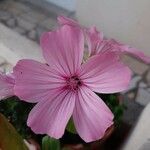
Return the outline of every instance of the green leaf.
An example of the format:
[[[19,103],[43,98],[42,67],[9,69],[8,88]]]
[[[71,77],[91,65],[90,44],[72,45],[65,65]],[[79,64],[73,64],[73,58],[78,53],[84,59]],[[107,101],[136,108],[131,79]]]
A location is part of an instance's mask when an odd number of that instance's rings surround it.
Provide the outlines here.
[[[66,128],[67,130],[68,131],[72,133],[77,134],[74,124],[72,118],[71,118],[68,123]]]
[[[44,136],[46,137],[43,137],[42,142],[42,150],[60,150],[60,144],[59,140],[52,138],[48,136]]]
[[[15,129],[1,113],[0,116],[0,149],[5,150],[28,150],[28,149],[24,143],[22,138],[21,137],[16,131]]]

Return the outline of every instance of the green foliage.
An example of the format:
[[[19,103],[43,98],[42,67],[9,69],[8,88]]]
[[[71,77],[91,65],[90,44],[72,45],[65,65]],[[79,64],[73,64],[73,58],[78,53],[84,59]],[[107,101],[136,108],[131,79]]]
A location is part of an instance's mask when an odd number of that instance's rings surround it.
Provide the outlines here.
[[[46,137],[43,137],[42,142],[42,150],[60,150],[60,144],[59,140],[52,138],[48,136],[44,136]]]
[[[120,100],[118,95],[120,94],[98,94],[100,98],[101,97],[102,98],[109,108],[110,108],[114,115],[114,120],[117,125],[119,125],[122,120],[122,118],[124,111],[126,108],[127,107],[123,104],[122,104],[121,100]]]
[[[19,135],[15,129],[1,113],[0,116],[0,149],[7,150],[28,150],[25,144],[24,144],[23,140],[20,135]]]
[[[13,125],[19,133],[23,138],[29,138],[32,132],[31,131],[27,126],[26,123],[28,115],[33,106],[33,104],[28,103],[21,101],[16,97],[12,97],[10,98],[9,98],[5,100],[0,101],[0,112],[5,115],[8,119]]]
[[[68,123],[66,128],[67,130],[68,131],[75,134],[77,133],[73,122],[73,119],[71,118]]]

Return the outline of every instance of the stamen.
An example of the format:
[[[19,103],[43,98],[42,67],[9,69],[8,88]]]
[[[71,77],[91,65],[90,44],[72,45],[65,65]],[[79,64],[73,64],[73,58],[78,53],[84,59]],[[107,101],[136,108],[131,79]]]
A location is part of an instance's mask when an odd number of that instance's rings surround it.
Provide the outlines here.
[[[72,76],[68,78],[67,77],[66,84],[67,82],[67,87],[72,90],[73,90],[73,91],[78,89],[79,87],[79,85],[80,87],[82,83],[78,77],[79,76]]]

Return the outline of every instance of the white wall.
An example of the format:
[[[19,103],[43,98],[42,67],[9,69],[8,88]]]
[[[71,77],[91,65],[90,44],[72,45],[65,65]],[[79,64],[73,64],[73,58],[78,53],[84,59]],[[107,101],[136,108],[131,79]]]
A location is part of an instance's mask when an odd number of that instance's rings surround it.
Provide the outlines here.
[[[77,17],[80,22],[86,25],[96,25],[99,29],[103,30],[104,34],[108,37],[112,37],[117,39],[123,42],[144,50],[145,52],[150,54],[150,0],[81,0],[77,0]]]

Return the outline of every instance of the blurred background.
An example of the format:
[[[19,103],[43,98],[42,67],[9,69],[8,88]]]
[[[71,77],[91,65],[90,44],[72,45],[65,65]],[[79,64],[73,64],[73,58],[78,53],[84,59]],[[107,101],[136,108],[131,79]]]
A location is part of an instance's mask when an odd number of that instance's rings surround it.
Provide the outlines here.
[[[21,58],[32,58],[38,60],[43,61],[40,50],[39,43],[39,39],[42,33],[56,28],[57,21],[56,23],[57,16],[62,15],[78,20],[82,25],[89,26],[93,25],[97,26],[99,30],[103,31],[106,37],[113,38],[127,44],[135,47],[141,50],[145,53],[150,56],[150,20],[149,16],[150,12],[150,0],[144,0],[143,1],[137,0],[98,0],[50,0],[0,0],[0,71],[11,71],[13,65]],[[143,131],[139,126],[138,131],[134,131],[140,121],[140,117],[144,109],[148,104],[150,100],[150,66],[132,57],[126,56],[123,60],[133,69],[133,77],[128,91],[121,93],[123,102],[126,106],[121,127],[108,142],[112,146],[114,150],[120,147],[120,146],[130,144],[130,140],[134,139],[135,132],[141,132],[139,134],[139,141],[143,141],[139,147],[141,147],[150,140],[150,131],[146,131],[149,136],[142,135]],[[145,126],[150,126],[149,116],[142,121]],[[150,149],[150,144],[148,150]]]

